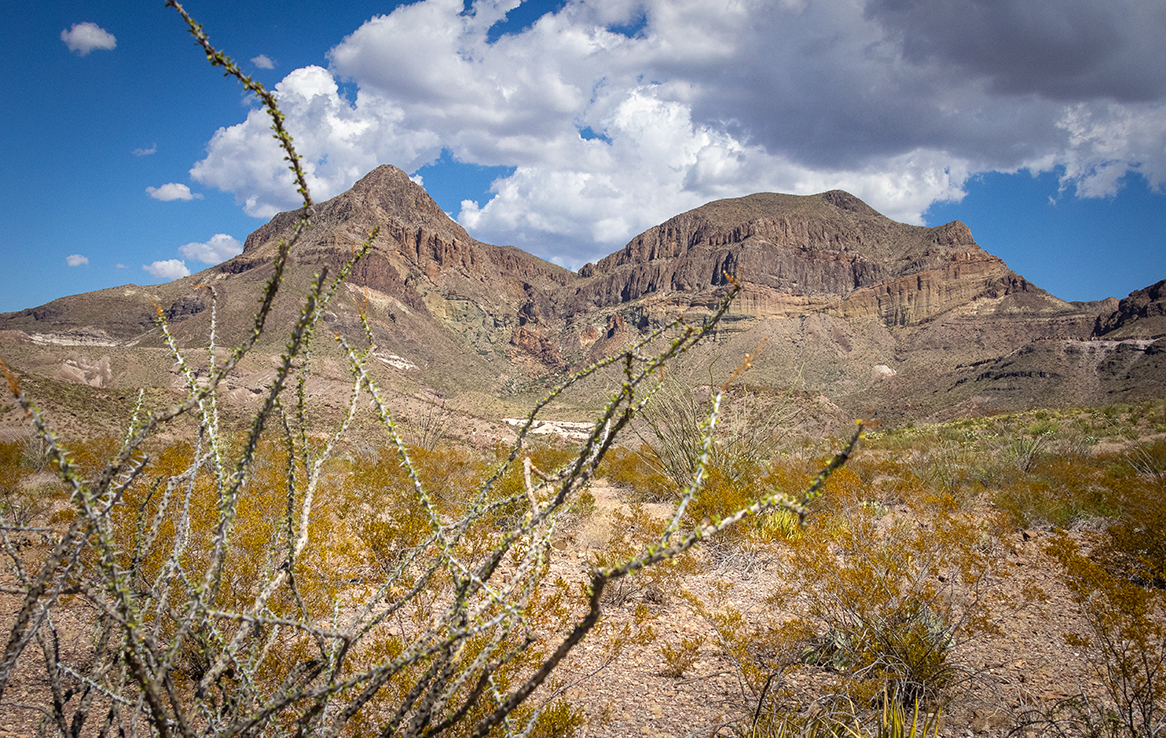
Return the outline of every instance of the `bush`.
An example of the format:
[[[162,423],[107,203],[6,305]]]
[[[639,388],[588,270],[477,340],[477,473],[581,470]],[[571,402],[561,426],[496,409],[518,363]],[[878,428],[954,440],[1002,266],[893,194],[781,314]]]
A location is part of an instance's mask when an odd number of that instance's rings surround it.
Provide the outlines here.
[[[871,508],[858,506],[823,525],[824,530],[796,541],[782,569],[781,583],[770,599],[776,605],[800,605],[808,617],[820,624],[818,635],[803,652],[805,662],[829,665],[849,677],[848,693],[857,698],[870,699],[885,690],[902,705],[943,699],[949,689],[975,675],[967,659],[969,641],[982,634],[998,632],[989,607],[989,595],[1000,567],[999,554],[979,522],[939,510],[920,522],[913,517],[877,516]]]
[[[920,714],[920,706],[916,702],[911,708],[886,697],[881,713],[872,714],[849,701],[841,701],[827,710],[820,710],[812,713],[789,711],[781,712],[766,721],[757,720],[747,726],[739,724],[732,726],[734,736],[741,738],[860,738],[935,738],[939,735],[940,713]]]
[[[675,648],[670,644],[664,643],[658,651],[665,661],[665,666],[660,673],[664,676],[672,678],[681,678],[690,670],[699,658],[700,647],[704,644],[704,637],[689,638],[685,637]]]
[[[707,420],[716,390],[712,387],[689,388],[672,377],[665,380],[633,429],[641,442],[636,453],[641,467],[620,480],[654,500],[670,500],[689,484],[701,463],[702,455],[708,453],[707,465],[730,485],[745,486],[762,471],[790,432],[794,422],[802,412],[790,393],[760,391],[728,384],[721,388],[715,443],[706,451],[704,444]],[[747,354],[746,367],[753,356]]]
[[[1166,613],[1166,591],[1139,585],[1111,573],[1082,553],[1078,545],[1062,532],[1048,545],[1047,550],[1062,566],[1065,581],[1083,613],[1093,636],[1088,638],[1066,633],[1066,641],[1072,646],[1086,649],[1115,709],[1111,734],[1135,738],[1160,736],[1166,731],[1166,628],[1163,624]],[[1085,724],[1111,722],[1093,719]],[[1086,718],[1096,711],[1083,711]]]

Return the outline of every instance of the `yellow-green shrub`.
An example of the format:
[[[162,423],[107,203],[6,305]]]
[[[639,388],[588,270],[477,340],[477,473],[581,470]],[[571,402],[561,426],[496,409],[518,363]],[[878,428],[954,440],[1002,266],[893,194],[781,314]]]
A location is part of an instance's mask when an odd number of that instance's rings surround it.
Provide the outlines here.
[[[830,661],[850,676],[848,691],[868,699],[885,689],[902,702],[937,699],[970,674],[966,645],[971,638],[996,630],[988,600],[999,554],[985,528],[985,521],[939,510],[918,521],[917,515],[877,517],[872,509],[857,506],[817,526],[792,545],[781,569],[782,582],[770,597],[774,606],[803,608],[806,616],[819,623],[819,641],[805,656],[817,662]]]
[[[631,450],[618,445],[609,452],[599,472],[612,483],[629,491],[634,498],[644,501],[657,502],[674,500],[678,493],[675,483],[658,471],[660,462],[648,460],[654,458],[654,453],[647,444],[640,444],[638,450]]]
[[[1113,574],[1081,552],[1080,547],[1063,532],[1051,540],[1046,549],[1062,566],[1064,580],[1081,608],[1091,632],[1091,638],[1066,633],[1065,639],[1072,646],[1087,649],[1092,664],[1106,688],[1116,710],[1121,734],[1133,738],[1160,735],[1166,720],[1166,589],[1143,586]]]

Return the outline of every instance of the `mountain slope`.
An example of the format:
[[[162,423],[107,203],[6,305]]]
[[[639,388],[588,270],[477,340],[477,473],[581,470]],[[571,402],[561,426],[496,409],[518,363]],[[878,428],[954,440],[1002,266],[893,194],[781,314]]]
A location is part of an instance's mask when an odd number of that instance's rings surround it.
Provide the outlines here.
[[[739,275],[744,287],[715,341],[701,348],[676,369],[693,383],[707,383],[764,342],[747,382],[819,393],[855,413],[877,406],[892,418],[1017,409],[1033,402],[1083,404],[1161,391],[1153,351],[1146,348],[1162,320],[1163,282],[1120,301],[1068,304],[1034,286],[976,243],[962,222],[927,229],[891,221],[845,191],[799,196],[764,193],[710,203],[645,231],[620,250],[574,273],[514,248],[489,245],[474,239],[401,171],[384,165],[365,176],[350,190],[316,207],[312,228],[293,251],[271,324],[290,325],[315,274],[337,268],[376,227],[380,236],[326,314],[327,331],[360,339],[359,314],[367,315],[380,349],[377,369],[383,381],[407,394],[425,391],[462,398],[467,407],[484,408],[526,403],[530,394],[676,316],[699,321],[727,290],[727,275]],[[248,237],[242,255],[192,276],[154,287],[127,286],[64,298],[36,308],[0,316],[0,351],[23,371],[105,387],[164,386],[175,381],[153,316],[160,307],[181,346],[206,345],[213,287],[218,299],[220,346],[244,337],[279,241],[290,236],[296,213],[281,213]],[[231,390],[243,402],[271,373],[266,357],[279,355],[284,336],[272,330]],[[320,396],[341,391],[346,374],[335,348],[322,348]],[[1071,347],[1103,334],[1108,340],[1078,352]],[[1125,356],[1134,338],[1142,348],[1137,361]],[[1042,383],[1042,371],[1058,381]]]

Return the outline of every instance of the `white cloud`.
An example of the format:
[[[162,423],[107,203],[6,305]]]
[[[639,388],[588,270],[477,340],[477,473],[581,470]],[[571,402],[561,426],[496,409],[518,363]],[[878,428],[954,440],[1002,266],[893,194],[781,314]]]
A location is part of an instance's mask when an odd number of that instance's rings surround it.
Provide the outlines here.
[[[66,262],[69,267],[76,267],[89,264],[89,261],[87,257],[79,254],[67,255]]]
[[[193,242],[179,247],[179,251],[184,257],[197,260],[207,264],[217,264],[243,252],[243,245],[238,240],[227,234],[215,234],[207,243],[201,243]]]
[[[393,103],[360,93],[354,103],[340,96],[337,83],[325,69],[312,66],[293,71],[274,87],[300,155],[305,158],[305,171],[314,197],[319,201],[340,193],[380,163],[393,161],[412,171],[440,155],[441,143],[435,132],[411,131],[397,125],[404,114]],[[190,176],[203,184],[234,193],[247,214],[264,219],[298,204],[297,194],[282,151],[272,137],[267,112],[255,108],[243,123],[217,130],[208,147],[208,156],[194,165]]]
[[[1062,189],[1072,185],[1079,195],[1087,197],[1104,197],[1116,195],[1121,186],[1121,181],[1127,173],[1137,172],[1145,176],[1153,188],[1160,188],[1166,178],[1166,103],[1121,104],[1112,102],[1090,104],[1082,103],[1067,108],[1057,126],[1067,133],[1069,142],[1063,161],[1065,172],[1062,178]],[[1133,158],[1131,152],[1139,152],[1141,156]]]
[[[192,193],[187,185],[179,183],[167,183],[158,188],[152,187],[147,187],[146,192],[151,198],[165,202],[178,200],[189,201],[195,199],[202,199],[202,194]]]
[[[570,0],[523,32],[488,41],[489,30],[517,1],[479,0],[468,14],[462,0],[422,0],[367,21],[328,53],[331,67],[296,69],[275,86],[318,199],[334,196],[379,163],[392,163],[412,174],[448,149],[459,162],[515,167],[513,174],[494,183],[489,202],[464,201],[458,219],[480,238],[536,249],[540,254],[577,264],[615,249],[645,227],[712,199],[769,190],[807,194],[833,188],[847,189],[893,218],[918,223],[929,204],[962,198],[964,182],[977,172],[1063,169],[1063,186],[1081,196],[1112,195],[1128,172],[1144,174],[1155,187],[1166,181],[1166,79],[1154,72],[1166,64],[1166,5],[1135,0],[1004,0],[977,14],[973,0],[936,0],[925,4],[872,0],[784,0]],[[265,114],[256,109],[242,123],[218,130],[191,176],[206,185],[232,192],[248,214],[262,218],[296,205],[294,189]],[[632,39],[612,29],[642,20],[644,25]],[[355,96],[341,95],[336,79],[355,81]],[[584,128],[602,137],[584,140]]]
[[[117,263],[114,268],[120,269],[124,269],[128,268],[127,265],[121,263]]]
[[[275,68],[275,64],[270,58],[265,55],[259,55],[251,59],[252,64],[261,69],[270,70]]]
[[[111,33],[91,22],[76,23],[68,30],[63,30],[60,35],[61,40],[66,44],[69,50],[76,53],[80,56],[85,56],[93,50],[113,50],[116,46],[116,39]]]
[[[175,259],[164,260],[156,261],[148,265],[143,265],[142,269],[146,271],[155,278],[170,281],[190,275],[190,272],[183,261]]]
[[[154,144],[148,148],[138,148],[133,150],[132,153],[135,156],[147,156],[156,153],[157,149],[156,144]]]

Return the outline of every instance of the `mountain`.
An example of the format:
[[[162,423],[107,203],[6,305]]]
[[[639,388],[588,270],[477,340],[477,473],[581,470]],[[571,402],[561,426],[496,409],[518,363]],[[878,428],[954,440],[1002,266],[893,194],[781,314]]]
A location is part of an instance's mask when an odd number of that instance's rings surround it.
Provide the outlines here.
[[[1143,338],[1154,339],[1166,336],[1166,280],[1162,280],[1146,288],[1132,292],[1127,298],[1120,300],[1112,312],[1107,315],[1099,317],[1093,332],[1095,336],[1112,340],[1126,338]]]
[[[588,289],[604,305],[626,302],[656,291],[698,292],[709,285],[723,283],[722,273],[741,273],[750,285],[741,309],[760,318],[831,308],[844,317],[874,318],[887,325],[913,325],[987,292],[1027,291],[1029,285],[1008,270],[1003,262],[978,248],[966,226],[957,221],[932,230],[892,222],[846,192],[834,191],[808,197],[767,193],[715,202],[679,216],[638,236],[620,251],[581,271],[582,275],[599,277]]]
[[[1020,409],[1035,404],[1090,404],[1161,395],[1163,372],[1161,336],[1166,335],[1165,281],[1120,300],[1067,304],[1032,284],[976,244],[967,226],[957,221],[931,229],[894,222],[842,190],[807,196],[764,193],[710,203],[647,230],[615,253],[575,273],[513,248],[476,241],[400,170],[382,165],[341,195],[317,205],[312,227],[293,251],[271,324],[289,326],[315,273],[341,264],[376,226],[381,234],[325,317],[328,331],[359,338],[359,311],[366,312],[378,345],[376,372],[401,398],[445,396],[484,416],[515,412],[561,377],[677,316],[695,321],[710,312],[727,288],[727,275],[738,275],[745,286],[715,338],[677,366],[677,375],[697,384],[716,380],[765,342],[745,382],[822,397],[851,414],[877,408],[888,418],[920,419]],[[58,299],[38,308],[0,315],[0,355],[27,376],[107,390],[172,386],[178,381],[153,316],[160,306],[180,346],[205,346],[210,326],[210,289],[216,292],[219,345],[227,345],[245,336],[279,240],[289,237],[296,213],[281,213],[247,237],[243,253],[222,264],[165,285],[120,287]],[[272,330],[227,390],[230,398],[244,405],[269,378],[285,337]],[[322,348],[314,395],[325,405],[340,403],[345,379],[343,359],[334,348]],[[564,404],[562,415],[579,414]]]

